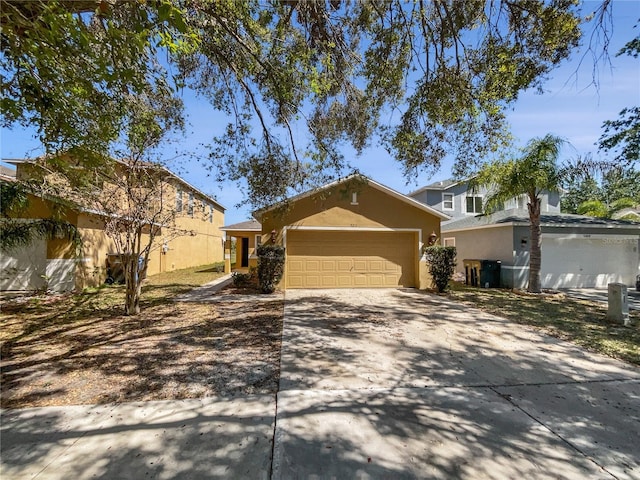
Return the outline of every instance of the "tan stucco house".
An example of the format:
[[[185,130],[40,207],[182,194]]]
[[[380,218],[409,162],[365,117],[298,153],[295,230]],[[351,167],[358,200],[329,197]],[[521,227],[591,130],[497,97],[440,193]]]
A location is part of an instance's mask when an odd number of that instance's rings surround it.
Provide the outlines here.
[[[424,244],[440,236],[440,222],[450,217],[371,179],[358,175],[353,175],[291,198],[285,202],[254,212],[254,216],[261,226],[260,242],[277,242],[285,247],[285,273],[280,285],[281,289],[306,288],[410,287],[424,288],[431,287],[421,250]]]
[[[42,197],[29,195],[29,205],[26,211],[21,212],[19,218],[26,222],[36,219],[57,218],[63,219],[76,227],[82,242],[79,255],[67,239],[38,239],[27,247],[4,252],[0,256],[0,291],[47,289],[65,291],[99,285],[107,279],[107,257],[118,252],[112,240],[105,232],[106,215],[77,203],[64,202],[53,196]],[[225,208],[214,199],[163,167],[162,186],[163,203],[170,214],[163,218],[172,218],[170,222],[153,224],[156,236],[150,252],[147,267],[147,275],[223,261],[224,235],[220,228],[224,223]],[[3,160],[16,167],[15,174],[5,169],[0,181],[8,182],[31,179],[35,172],[36,160]]]

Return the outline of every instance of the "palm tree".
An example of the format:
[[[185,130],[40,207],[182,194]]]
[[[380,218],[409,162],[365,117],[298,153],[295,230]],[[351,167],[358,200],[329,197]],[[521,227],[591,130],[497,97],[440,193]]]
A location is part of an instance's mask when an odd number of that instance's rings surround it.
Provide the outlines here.
[[[540,293],[541,289],[540,277],[541,259],[541,228],[540,223],[542,191],[557,192],[561,187],[561,175],[557,163],[561,148],[565,141],[557,136],[549,134],[541,138],[534,138],[528,142],[519,158],[506,161],[494,161],[483,166],[471,183],[474,186],[487,188],[489,192],[486,197],[484,208],[487,213],[494,211],[509,200],[522,195],[526,195],[528,202],[528,209],[530,224],[530,239],[529,279],[528,292]]]

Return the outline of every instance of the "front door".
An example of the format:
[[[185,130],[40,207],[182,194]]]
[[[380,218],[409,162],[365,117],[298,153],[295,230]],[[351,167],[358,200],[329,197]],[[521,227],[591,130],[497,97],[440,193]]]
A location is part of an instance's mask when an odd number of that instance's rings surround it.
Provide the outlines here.
[[[249,266],[249,238],[245,237],[244,237],[242,238],[241,239],[241,267],[245,268]]]

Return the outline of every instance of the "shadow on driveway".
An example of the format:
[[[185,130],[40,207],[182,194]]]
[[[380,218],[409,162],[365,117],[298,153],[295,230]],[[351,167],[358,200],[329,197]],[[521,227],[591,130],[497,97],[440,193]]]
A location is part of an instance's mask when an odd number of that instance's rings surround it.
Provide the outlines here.
[[[635,446],[640,442],[640,375],[638,369],[611,359],[589,353],[576,346],[439,297],[409,290],[357,290],[311,291],[288,291],[286,295],[281,372],[272,478],[637,478],[640,472]]]

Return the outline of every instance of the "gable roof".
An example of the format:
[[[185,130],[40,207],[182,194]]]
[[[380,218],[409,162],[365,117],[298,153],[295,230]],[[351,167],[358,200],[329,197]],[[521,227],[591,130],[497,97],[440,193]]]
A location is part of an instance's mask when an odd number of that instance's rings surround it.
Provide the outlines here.
[[[262,228],[261,223],[257,221],[252,219],[247,221],[233,224],[221,227],[220,230],[225,231],[256,231],[261,232]]]
[[[489,215],[483,215],[471,216],[464,218],[443,223],[441,227],[442,232],[447,232],[476,229],[494,226],[530,226],[528,210],[522,209],[508,209],[510,210],[499,211]],[[552,227],[579,227],[602,228],[637,228],[640,235],[640,223],[628,221],[620,220],[598,218],[581,215],[568,214],[564,213],[543,213],[540,218],[541,226]]]
[[[284,202],[279,202],[259,210],[254,211],[252,214],[257,220],[260,220],[260,216],[279,207],[283,206],[287,202],[295,202],[312,195],[331,188],[353,179],[361,180],[367,185],[372,187],[384,193],[405,203],[435,216],[443,220],[449,220],[451,217],[433,208],[394,190],[361,174],[355,173],[343,178],[336,180],[318,188],[307,191],[289,198]]]
[[[147,163],[147,165],[152,166],[159,169],[170,176],[187,189],[192,191],[205,198],[216,206],[220,210],[224,213],[226,208],[217,201],[197,188],[190,184],[188,182],[177,175],[164,166],[157,164]],[[43,157],[39,157],[34,159],[2,159],[2,161],[13,165],[25,164],[38,164],[38,160]],[[118,159],[113,159],[117,162],[125,166],[126,166],[126,162]]]
[[[439,191],[444,191],[463,183],[467,182],[471,179],[457,180],[451,179],[447,179],[442,181],[438,181],[420,188],[406,195],[411,197],[418,194],[428,190]]]

